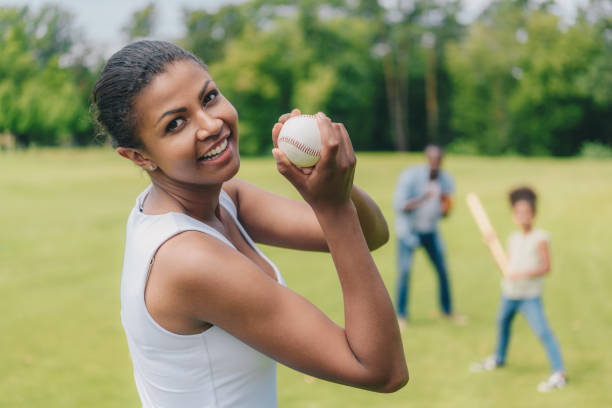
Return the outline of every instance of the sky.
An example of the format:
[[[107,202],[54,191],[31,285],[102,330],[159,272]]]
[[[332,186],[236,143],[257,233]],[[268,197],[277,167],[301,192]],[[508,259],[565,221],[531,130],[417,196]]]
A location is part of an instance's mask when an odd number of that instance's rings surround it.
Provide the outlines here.
[[[152,2],[156,6],[157,16],[155,36],[161,39],[170,40],[182,37],[184,27],[181,21],[183,8],[202,9],[213,11],[217,9],[222,5],[241,2],[238,0],[169,0],[163,1],[153,0],[0,0],[0,6],[28,6],[36,11],[44,4],[56,4],[69,11],[75,16],[74,26],[82,32],[88,42],[99,48],[105,49],[104,54],[109,54],[115,51],[126,42],[121,30],[130,20],[134,12],[143,8]]]
[[[34,9],[40,8],[43,4],[52,3],[57,4],[72,12],[75,17],[74,25],[83,33],[87,42],[102,50],[103,54],[109,55],[121,47],[126,42],[120,29],[130,21],[133,13],[152,2],[156,5],[157,11],[156,31],[154,35],[157,39],[172,40],[182,37],[184,27],[181,21],[183,8],[203,8],[210,11],[214,11],[223,5],[231,3],[238,3],[244,0],[108,0],[0,0],[0,6],[23,6],[27,5]],[[488,4],[491,0],[463,0],[464,6],[463,20],[468,20],[478,15]],[[571,21],[575,4],[583,4],[588,0],[556,0],[560,13]]]

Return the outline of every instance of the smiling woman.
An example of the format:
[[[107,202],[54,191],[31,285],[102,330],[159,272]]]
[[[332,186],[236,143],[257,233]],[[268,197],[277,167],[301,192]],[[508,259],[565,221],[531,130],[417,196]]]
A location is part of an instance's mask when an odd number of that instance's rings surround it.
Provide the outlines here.
[[[376,203],[352,183],[356,160],[346,128],[320,113],[316,116],[322,139],[321,159],[312,169],[294,167],[280,150],[273,150],[279,172],[293,184],[306,202],[297,201],[271,194],[234,177],[239,168],[237,112],[220,91],[203,63],[187,51],[167,42],[141,41],[128,45],[111,57],[102,72],[92,94],[99,123],[110,135],[117,152],[148,172],[152,184],[139,195],[129,217],[121,289],[121,315],[132,360],[137,388],[144,407],[276,407],[276,361],[322,379],[381,392],[392,392],[402,387],[408,378],[399,331],[391,301],[369,251],[388,241],[387,225]],[[338,326],[311,303],[286,287],[279,269],[256,247],[255,242],[302,250],[330,251],[342,287],[345,312],[345,328]],[[274,144],[286,119],[301,113],[296,110],[281,117],[271,130]]]

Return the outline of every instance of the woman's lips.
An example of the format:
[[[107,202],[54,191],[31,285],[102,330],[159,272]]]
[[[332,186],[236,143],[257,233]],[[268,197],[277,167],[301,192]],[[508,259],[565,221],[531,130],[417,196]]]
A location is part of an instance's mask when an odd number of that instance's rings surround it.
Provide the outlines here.
[[[198,161],[206,161],[211,160],[217,157],[223,153],[227,148],[229,144],[229,140],[228,142],[229,137],[227,137],[215,147],[207,151],[205,154],[198,158]]]

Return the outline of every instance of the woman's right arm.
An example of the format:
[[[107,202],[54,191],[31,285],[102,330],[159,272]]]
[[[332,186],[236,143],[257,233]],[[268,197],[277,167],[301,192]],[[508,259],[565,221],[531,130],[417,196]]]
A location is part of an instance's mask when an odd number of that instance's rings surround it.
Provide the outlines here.
[[[172,270],[163,286],[173,291],[171,308],[196,320],[217,325],[256,349],[286,365],[313,376],[340,383],[381,392],[392,392],[402,387],[409,380],[400,333],[391,300],[369,251],[361,229],[355,206],[350,198],[355,161],[353,152],[347,143],[348,135],[342,126],[321,117],[318,122],[324,135],[322,159],[311,174],[306,175],[290,164],[284,155],[275,150],[279,171],[289,179],[312,207],[323,230],[341,283],[345,315],[345,328],[338,326],[306,299],[274,281],[245,256],[214,238],[194,232],[180,234],[163,245],[156,258],[156,270]]]

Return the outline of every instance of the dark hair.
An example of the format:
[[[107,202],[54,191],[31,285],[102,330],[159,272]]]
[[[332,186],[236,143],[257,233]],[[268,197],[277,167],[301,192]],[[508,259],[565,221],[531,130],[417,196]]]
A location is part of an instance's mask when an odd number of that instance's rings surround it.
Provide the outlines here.
[[[95,118],[102,131],[110,135],[113,147],[141,147],[141,143],[135,132],[135,118],[133,114],[133,103],[135,98],[152,80],[156,75],[165,72],[168,65],[174,62],[185,60],[190,60],[207,69],[206,65],[198,57],[174,44],[162,41],[143,40],[129,44],[111,56],[102,70],[93,90],[92,97]]]
[[[534,190],[530,187],[522,186],[523,187],[518,187],[510,191],[509,195],[509,199],[512,206],[514,206],[516,202],[523,200],[528,202],[535,213],[536,209],[537,196]]]

